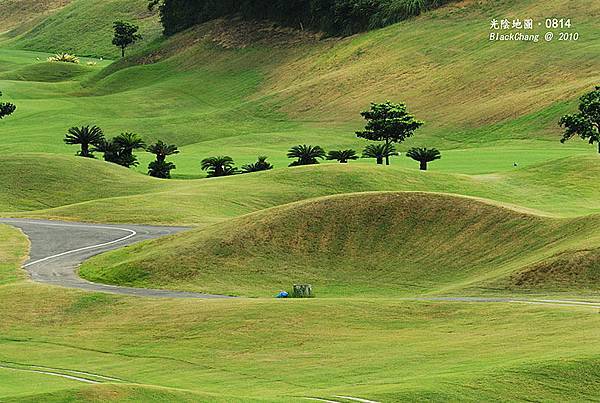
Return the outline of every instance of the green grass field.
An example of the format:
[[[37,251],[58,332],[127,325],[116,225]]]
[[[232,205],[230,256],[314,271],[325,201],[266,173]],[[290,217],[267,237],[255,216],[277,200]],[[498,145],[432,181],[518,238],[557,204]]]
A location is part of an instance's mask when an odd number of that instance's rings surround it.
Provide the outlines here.
[[[35,284],[19,269],[29,250],[25,235],[0,224],[0,402],[131,401],[305,401],[309,397],[351,403],[345,396],[380,401],[595,401],[600,393],[600,356],[597,309],[581,306],[415,301],[420,297],[461,296],[555,298],[598,301],[600,274],[600,159],[596,148],[578,140],[560,144],[559,117],[577,109],[577,97],[599,84],[600,8],[596,1],[518,0],[456,2],[402,23],[346,38],[315,39],[311,34],[279,29],[265,22],[215,21],[166,39],[161,37],[157,15],[148,11],[143,0],[47,0],[43,2],[0,0],[0,88],[3,100],[17,103],[17,112],[0,123],[0,216],[95,222],[188,225],[191,231],[97,256],[80,267],[83,278],[111,284],[199,291],[241,296],[233,300],[164,300],[89,293]],[[364,159],[345,165],[329,162],[309,167],[287,168],[286,149],[297,144],[318,144],[328,149],[365,147],[353,134],[364,126],[359,114],[371,101],[403,101],[427,124],[398,150],[416,146],[438,147],[444,156],[423,173],[408,157],[394,157],[389,168]],[[157,180],[144,175],[151,156],[140,151],[140,166],[130,170],[103,162],[75,157],[76,149],[61,142],[69,126],[99,124],[110,138],[124,131],[138,132],[149,142],[160,139],[179,145],[173,181]],[[534,18],[537,22],[552,16],[569,16],[581,38],[576,42],[490,43],[487,38],[491,18]],[[266,154],[275,166],[273,171],[206,180],[199,161],[211,155],[231,155],[239,166]],[[112,21],[122,18],[139,23],[144,37],[123,61],[110,42]],[[311,282],[317,298],[276,300],[272,296],[296,282]],[[79,66],[46,62],[47,56],[64,50],[82,57]]]

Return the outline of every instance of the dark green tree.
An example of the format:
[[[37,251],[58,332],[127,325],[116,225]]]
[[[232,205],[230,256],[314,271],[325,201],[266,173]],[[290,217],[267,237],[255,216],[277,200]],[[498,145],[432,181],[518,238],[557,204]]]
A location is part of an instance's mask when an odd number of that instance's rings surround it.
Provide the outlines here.
[[[166,158],[171,155],[179,154],[178,146],[174,145],[170,145],[160,140],[155,143],[147,147],[146,150],[156,156],[156,160],[150,163],[148,167],[148,174],[151,176],[164,179],[170,179],[172,170],[176,169],[176,165],[171,162],[167,162]]]
[[[125,57],[125,49],[136,42],[142,39],[142,36],[138,34],[139,27],[130,23],[122,21],[115,21],[113,25],[114,31],[114,36],[112,42],[112,44],[120,48],[121,49],[122,57]]]
[[[298,29],[312,29],[334,35],[347,35],[373,28],[382,27],[419,14],[424,10],[437,7],[452,0],[148,0],[150,9],[158,7],[165,34],[170,35],[201,23],[223,17],[233,16],[257,20],[269,20]]]
[[[424,122],[415,119],[414,116],[408,113],[406,104],[402,103],[397,104],[389,101],[383,103],[372,103],[370,110],[362,112],[361,115],[368,121],[364,131],[360,131],[356,132],[358,137],[367,139],[373,141],[382,141],[388,146],[394,143],[400,144],[415,133],[413,132],[422,126]],[[389,165],[389,155],[385,155],[386,165]]]
[[[15,104],[10,103],[6,103],[0,102],[0,119],[2,119],[10,115],[15,112],[16,108]],[[2,96],[2,92],[0,90],[0,97]]]
[[[291,148],[288,152],[287,157],[291,159],[295,158],[296,160],[289,165],[290,167],[306,165],[310,165],[319,164],[318,159],[324,159],[326,155],[324,149],[319,146],[303,145],[298,145]]]
[[[156,156],[156,160],[160,162],[164,162],[168,156],[178,154],[179,152],[177,145],[171,145],[166,143],[160,140],[155,143],[147,147],[146,150]]]
[[[340,162],[341,163],[348,163],[349,160],[354,160],[358,159],[358,156],[356,155],[356,151],[351,149],[348,149],[344,150],[335,150],[329,151],[327,158],[327,160],[336,160]]]
[[[376,158],[378,166],[384,164],[384,159],[397,154],[395,146],[392,144],[371,144],[367,145],[362,154],[363,158]]]
[[[440,151],[434,148],[430,149],[424,148],[412,148],[407,151],[406,156],[416,161],[420,162],[420,170],[426,171],[428,168],[428,163],[437,160],[441,159],[441,155]]]
[[[232,158],[228,156],[217,156],[215,157],[210,157],[202,160],[201,165],[201,169],[207,172],[209,177],[218,177],[234,175],[238,173],[238,169],[234,166],[234,162]]]
[[[176,165],[171,162],[155,160],[150,163],[148,167],[148,175],[154,177],[164,179],[170,179],[172,170],[176,169]]]
[[[91,147],[101,145],[105,140],[102,129],[96,126],[84,126],[80,127],[74,127],[70,128],[65,136],[64,143],[71,145],[80,145],[81,148],[77,155],[88,158],[94,158],[94,157],[91,151]]]
[[[103,157],[106,162],[110,162],[112,163],[119,164],[120,158],[120,149],[119,145],[112,140],[104,139],[93,147],[93,151],[103,153]]]
[[[269,170],[273,169],[273,165],[268,162],[267,160],[268,156],[259,156],[257,162],[249,164],[242,166],[242,171],[245,173],[249,173]]]
[[[575,114],[566,115],[561,118],[559,124],[566,129],[560,142],[564,143],[575,136],[578,136],[591,144],[598,143],[598,151],[600,154],[600,86],[596,86],[595,90],[583,95],[580,99],[579,112]]]
[[[139,164],[137,157],[133,153],[134,150],[144,148],[144,142],[137,134],[131,133],[123,133],[110,140],[104,139],[94,146],[93,152],[102,152],[105,161],[121,165],[128,168]]]

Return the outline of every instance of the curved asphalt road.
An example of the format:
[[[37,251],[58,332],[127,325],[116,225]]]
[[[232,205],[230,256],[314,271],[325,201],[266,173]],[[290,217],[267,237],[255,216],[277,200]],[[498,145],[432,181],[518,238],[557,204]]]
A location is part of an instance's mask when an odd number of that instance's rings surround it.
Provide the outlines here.
[[[0,224],[7,224],[21,229],[31,241],[30,258],[24,266],[34,281],[47,284],[98,292],[148,297],[179,298],[233,298],[226,296],[164,290],[144,289],[107,285],[89,282],[80,278],[77,274],[78,266],[87,259],[98,254],[146,240],[154,239],[184,231],[188,229],[184,227],[167,227],[132,225],[119,225],[89,224],[27,219],[0,219]],[[480,297],[462,297],[428,297],[400,298],[409,301],[491,303],[513,303],[576,306],[594,308],[600,308],[600,302],[589,302],[573,300],[562,300]]]
[[[134,288],[106,285],[89,282],[80,278],[77,274],[77,270],[81,263],[87,259],[98,254],[150,239],[154,239],[184,231],[189,228],[177,227],[166,227],[131,225],[101,225],[26,219],[0,219],[0,224],[5,224],[20,228],[29,239],[31,244],[30,253],[30,258],[24,266],[33,281],[48,284],[91,291],[138,296],[173,298],[229,298],[224,296],[185,292]]]

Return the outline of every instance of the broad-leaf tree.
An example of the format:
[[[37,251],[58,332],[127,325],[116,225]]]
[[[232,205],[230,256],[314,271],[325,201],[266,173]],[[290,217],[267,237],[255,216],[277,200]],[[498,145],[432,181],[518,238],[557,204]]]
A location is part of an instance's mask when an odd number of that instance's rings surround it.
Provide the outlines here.
[[[71,145],[80,145],[80,150],[77,155],[88,158],[94,158],[94,157],[91,151],[91,147],[101,145],[105,140],[102,129],[97,126],[83,126],[81,127],[71,127],[65,136],[64,143]]]
[[[600,87],[596,87],[595,90],[583,95],[580,99],[579,112],[575,114],[566,115],[561,118],[559,124],[566,129],[560,142],[564,143],[575,136],[578,136],[591,144],[598,143],[598,151],[600,154]]]
[[[381,165],[384,163],[384,159],[397,154],[395,146],[392,144],[371,144],[367,145],[362,154],[363,158],[376,158],[377,164]]]
[[[177,146],[168,144],[162,141],[163,140],[158,140],[157,142],[147,147],[146,151],[155,155],[156,156],[156,160],[160,162],[164,162],[168,156],[177,154],[180,152]]]
[[[356,155],[356,151],[351,149],[348,149],[344,150],[335,150],[329,151],[327,158],[327,160],[336,160],[340,162],[341,163],[348,163],[349,160],[354,160],[358,159],[358,156]]]
[[[234,166],[234,162],[232,158],[228,156],[217,156],[215,157],[210,157],[202,160],[201,164],[201,168],[208,173],[208,177],[217,177],[234,175],[238,173],[238,169]]]
[[[426,171],[428,168],[428,163],[437,160],[441,159],[441,155],[440,151],[434,148],[429,149],[427,148],[412,148],[407,151],[406,156],[416,161],[420,162],[420,170]]]
[[[0,119],[2,119],[10,115],[15,112],[16,108],[15,104],[10,103],[6,103],[0,102]],[[2,96],[2,92],[0,90],[0,97]]]
[[[401,143],[414,134],[414,131],[422,126],[424,122],[414,119],[416,118],[408,112],[406,104],[402,103],[393,103],[388,101],[384,103],[372,103],[370,110],[360,113],[367,121],[365,130],[356,132],[358,137],[367,139],[373,141],[381,141],[388,145]],[[386,165],[389,165],[389,155],[385,155]]]
[[[245,173],[249,173],[269,170],[273,169],[273,165],[271,164],[267,161],[268,157],[266,156],[259,156],[257,162],[249,164],[242,166],[242,171]]]
[[[324,149],[319,146],[305,145],[298,145],[291,148],[287,153],[287,157],[291,159],[297,159],[288,166],[292,167],[296,166],[309,165],[319,164],[319,159],[324,159],[326,155]]]
[[[113,44],[121,49],[122,57],[125,57],[125,49],[136,42],[142,39],[142,37],[139,33],[138,35],[139,27],[130,23],[122,21],[115,21],[113,25],[114,31],[114,36],[112,42]]]

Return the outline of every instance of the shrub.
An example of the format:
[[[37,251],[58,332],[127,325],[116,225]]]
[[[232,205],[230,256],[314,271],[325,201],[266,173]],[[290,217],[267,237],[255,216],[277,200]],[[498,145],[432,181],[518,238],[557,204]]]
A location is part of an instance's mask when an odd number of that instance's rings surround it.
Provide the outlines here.
[[[48,57],[48,62],[59,62],[70,63],[79,64],[80,62],[79,58],[73,55],[66,53],[60,53],[53,56]]]
[[[298,145],[291,148],[288,152],[287,157],[291,159],[297,159],[288,166],[292,167],[306,165],[310,165],[319,164],[318,159],[324,159],[326,156],[326,152],[320,146],[304,145]]]
[[[340,162],[341,163],[348,163],[349,160],[354,160],[358,159],[357,154],[356,156],[356,151],[351,149],[348,149],[344,150],[335,150],[329,151],[327,158],[327,160],[336,160]]]
[[[162,161],[155,160],[150,163],[148,167],[148,175],[154,177],[164,179],[170,179],[172,170],[176,169],[176,165],[172,162]]]
[[[218,156],[214,157],[205,158],[201,163],[201,169],[207,172],[209,177],[218,177],[234,175],[238,173],[238,169],[234,166],[234,162],[232,158],[228,156]]]
[[[268,162],[267,161],[268,156],[259,156],[257,162],[249,164],[242,166],[242,171],[245,173],[249,173],[269,170],[273,169],[273,165]]]

